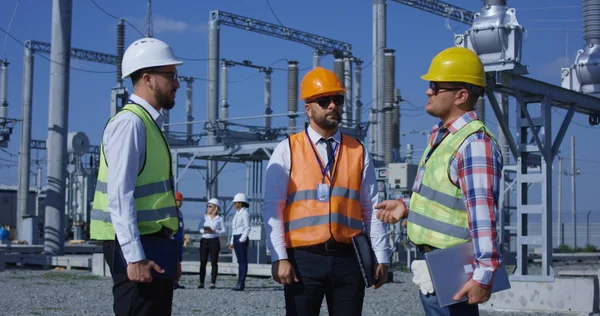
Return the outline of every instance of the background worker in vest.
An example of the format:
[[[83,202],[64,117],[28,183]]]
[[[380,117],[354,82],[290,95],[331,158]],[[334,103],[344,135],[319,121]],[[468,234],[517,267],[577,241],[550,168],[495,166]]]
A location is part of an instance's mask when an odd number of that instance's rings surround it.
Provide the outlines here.
[[[206,266],[210,254],[211,264],[211,281],[209,287],[211,289],[215,289],[218,272],[218,264],[219,254],[221,247],[219,238],[225,230],[223,220],[219,214],[220,208],[220,201],[215,198],[211,198],[207,204],[207,212],[204,217],[204,222],[199,230],[202,235],[200,246],[200,272],[199,270],[200,280],[199,289],[204,288],[204,284],[206,273]]]
[[[374,167],[369,153],[359,141],[340,132],[338,128],[341,118],[345,90],[334,73],[324,68],[316,67],[305,75],[301,84],[301,99],[305,101],[305,110],[310,122],[308,127],[278,144],[271,157],[266,172],[266,184],[262,212],[272,257],[272,275],[274,280],[284,285],[285,301],[287,315],[318,315],[325,295],[330,315],[358,315],[362,313],[365,285],[352,243],[351,238],[365,231],[369,234],[377,262],[374,287],[378,288],[386,282],[389,257],[384,224],[376,218],[374,206],[378,198]]]
[[[485,74],[483,65],[475,53],[465,48],[452,47],[443,51],[433,58],[429,70],[421,79],[431,82],[427,91],[428,101],[426,108],[427,113],[442,120],[433,128],[431,137],[419,165],[419,171],[414,183],[412,195],[410,199],[385,201],[375,207],[381,209],[376,216],[386,223],[394,223],[408,216],[407,231],[409,240],[416,245],[420,255],[412,265],[414,280],[420,287],[420,298],[427,315],[478,315],[478,303],[486,302],[490,298],[493,275],[502,260],[496,240],[496,214],[498,205],[499,183],[503,166],[501,153],[491,133],[477,117],[474,107],[479,96],[483,95],[485,84]],[[469,242],[473,243],[476,265],[472,279],[454,296],[455,301],[467,295],[468,301],[441,308],[438,304],[424,258],[424,253],[454,246]]]
[[[179,247],[179,254],[178,259],[179,265],[179,269],[181,269],[182,255],[183,255],[184,239],[184,226],[183,217],[181,209],[183,201],[182,193],[176,192],[175,199],[176,197],[176,203],[177,213],[179,221],[179,228],[177,232],[173,237],[174,240],[176,240]],[[186,287],[178,283],[179,279],[175,280],[173,288],[176,289],[183,289]],[[181,270],[179,272],[179,276],[181,276]]]
[[[171,238],[179,228],[173,181],[171,157],[169,147],[161,131],[163,120],[160,109],[171,110],[175,104],[175,94],[179,86],[176,65],[182,64],[174,55],[169,45],[155,38],[143,38],[132,43],[124,54],[122,62],[123,78],[131,78],[134,90],[127,105],[110,119],[104,131],[101,146],[101,159],[90,225],[91,239],[104,240],[103,246],[105,259],[111,270],[113,280],[114,310],[116,315],[171,315],[174,280],[179,278],[178,271],[165,270],[155,262],[160,260],[164,267],[177,267],[177,243]],[[159,252],[174,254],[163,258],[147,258],[146,254]]]
[[[248,265],[248,258],[249,234],[251,229],[250,224],[250,216],[248,210],[249,204],[246,195],[243,193],[239,193],[234,196],[233,202],[236,213],[232,221],[232,235],[228,249],[234,249],[238,263],[238,279],[236,285],[231,289],[235,291],[243,291],[245,288],[245,280],[247,275]]]

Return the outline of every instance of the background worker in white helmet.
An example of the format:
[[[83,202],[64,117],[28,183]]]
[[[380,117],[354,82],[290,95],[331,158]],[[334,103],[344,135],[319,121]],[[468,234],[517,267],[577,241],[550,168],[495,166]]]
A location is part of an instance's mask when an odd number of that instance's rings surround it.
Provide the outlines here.
[[[135,41],[125,51],[122,62],[123,78],[131,78],[134,90],[128,102],[123,109],[110,119],[103,133],[101,147],[101,159],[91,219],[91,239],[102,240],[105,259],[110,268],[113,280],[114,309],[115,315],[170,315],[172,309],[173,283],[181,274],[181,267],[178,261],[178,244],[172,237],[179,228],[175,197],[170,149],[161,131],[163,120],[160,109],[171,110],[175,104],[175,94],[179,86],[176,66],[182,64],[174,55],[169,45],[155,38],[144,38]]]
[[[301,83],[301,98],[305,103],[304,108],[310,122],[308,127],[278,144],[271,156],[266,172],[265,192],[262,213],[272,258],[272,275],[275,281],[284,285],[286,315],[318,315],[325,297],[330,315],[361,315],[366,286],[351,239],[364,233],[370,237],[375,263],[372,273],[376,282],[372,286],[377,289],[386,282],[389,256],[385,225],[376,219],[374,205],[378,199],[375,171],[371,157],[365,147],[356,139],[341,132],[338,127],[341,120],[345,89],[333,71],[318,66],[305,75]]]
[[[411,266],[414,276],[413,280],[420,288],[420,298],[427,315],[459,315],[464,316],[479,315],[477,304],[485,302],[490,298],[493,276],[502,259],[496,240],[497,235],[495,214],[497,213],[501,171],[503,167],[501,152],[492,134],[477,117],[475,110],[476,100],[483,94],[485,86],[485,74],[483,65],[475,53],[465,48],[453,47],[443,51],[433,58],[428,73],[422,76],[423,80],[429,81],[428,95],[427,113],[442,120],[433,128],[431,137],[422,157],[412,191],[412,195],[409,199],[385,201],[375,207],[382,209],[376,216],[384,222],[395,223],[407,217],[407,236],[418,250],[418,256]],[[454,297],[455,301],[465,296],[469,301],[454,304],[443,308],[439,306],[424,257],[425,253],[470,242],[473,246],[475,255],[475,268],[472,277]]]
[[[200,246],[200,267],[199,274],[200,280],[199,289],[204,288],[204,284],[206,273],[206,266],[210,254],[211,264],[211,281],[209,287],[211,289],[215,289],[218,270],[218,260],[221,247],[219,238],[225,230],[223,220],[219,214],[220,208],[220,201],[215,198],[211,198],[207,204],[207,211],[204,217],[204,221],[199,231],[202,235]]]
[[[245,288],[245,280],[247,275],[248,265],[248,258],[249,234],[251,229],[250,224],[250,216],[248,210],[249,204],[246,195],[243,193],[239,193],[234,196],[233,202],[236,212],[232,222],[232,235],[227,249],[234,249],[238,263],[238,279],[236,285],[231,289],[235,291],[243,291]]]

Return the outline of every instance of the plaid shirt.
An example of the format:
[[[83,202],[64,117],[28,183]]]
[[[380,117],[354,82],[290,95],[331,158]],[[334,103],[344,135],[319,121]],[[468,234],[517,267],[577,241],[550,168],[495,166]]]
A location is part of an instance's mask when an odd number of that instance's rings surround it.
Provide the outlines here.
[[[475,269],[472,278],[482,287],[487,287],[491,285],[494,272],[500,264],[502,259],[497,243],[496,218],[501,176],[503,165],[501,152],[497,144],[485,132],[479,132],[468,136],[450,162],[449,175],[450,180],[463,191],[463,198],[468,214],[469,224],[475,255]],[[447,133],[454,133],[470,122],[478,119],[474,110],[464,114],[453,122],[446,126],[441,122],[433,127],[430,142],[431,146],[442,141]],[[402,200],[405,204],[409,206],[410,197]]]

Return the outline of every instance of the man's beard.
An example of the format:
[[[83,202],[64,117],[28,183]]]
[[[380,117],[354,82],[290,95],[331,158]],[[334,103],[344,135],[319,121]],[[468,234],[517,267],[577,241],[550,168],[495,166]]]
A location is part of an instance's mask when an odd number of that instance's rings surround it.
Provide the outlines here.
[[[173,108],[175,104],[174,98],[171,97],[171,93],[162,93],[158,91],[155,91],[155,97],[158,102],[159,106],[164,109],[169,110]]]
[[[336,111],[332,112],[332,113],[324,115],[323,116],[319,118],[315,118],[315,123],[319,126],[324,129],[332,129],[338,126],[340,122],[341,118],[341,115]],[[335,119],[335,121],[327,120],[327,115],[333,115]]]

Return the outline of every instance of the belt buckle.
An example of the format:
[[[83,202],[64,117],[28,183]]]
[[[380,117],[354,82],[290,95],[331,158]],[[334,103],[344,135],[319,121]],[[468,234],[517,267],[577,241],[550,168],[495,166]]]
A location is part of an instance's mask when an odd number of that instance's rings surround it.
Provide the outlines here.
[[[334,245],[334,241],[326,241],[324,245],[325,245],[325,251],[328,252],[335,252],[336,250]]]

